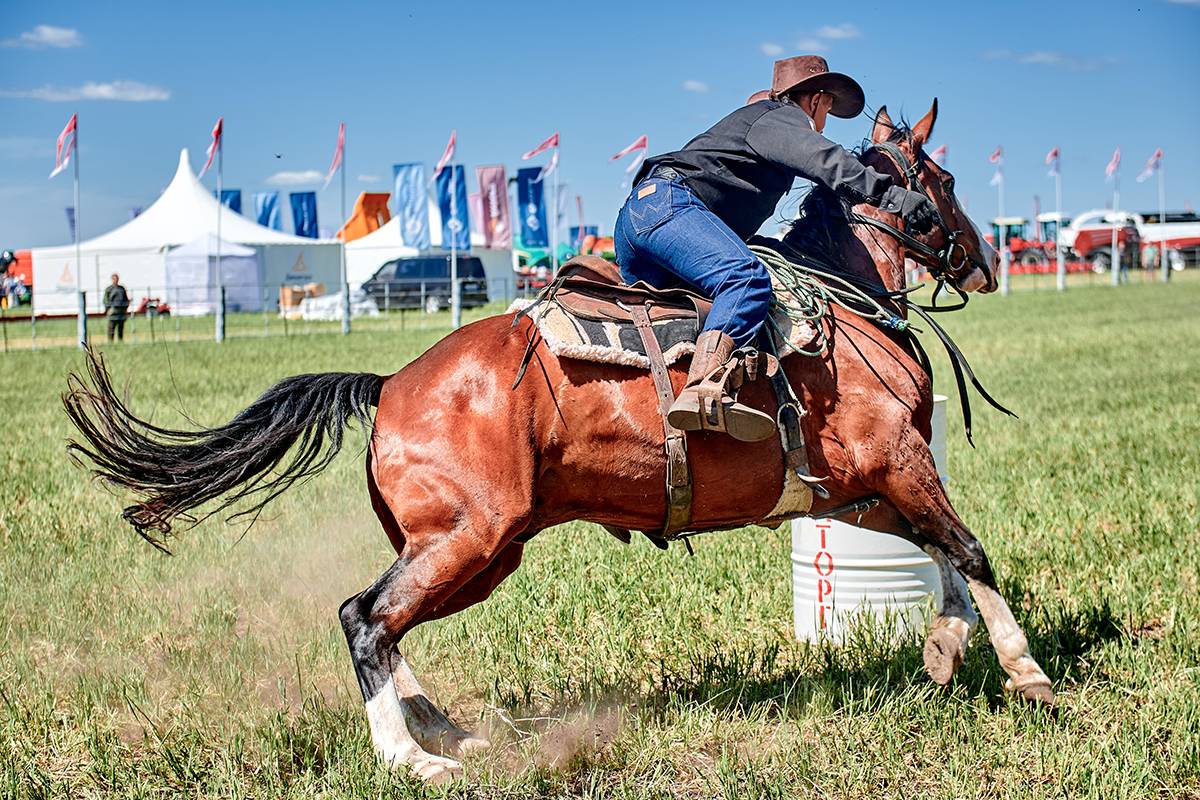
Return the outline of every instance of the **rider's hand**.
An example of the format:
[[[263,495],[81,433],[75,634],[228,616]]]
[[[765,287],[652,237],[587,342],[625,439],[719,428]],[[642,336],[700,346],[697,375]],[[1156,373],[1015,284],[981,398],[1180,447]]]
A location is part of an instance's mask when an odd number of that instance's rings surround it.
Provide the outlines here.
[[[913,233],[924,234],[931,230],[938,215],[937,207],[922,193],[909,190],[899,186],[892,186],[885,191],[879,207],[883,210],[901,216]]]

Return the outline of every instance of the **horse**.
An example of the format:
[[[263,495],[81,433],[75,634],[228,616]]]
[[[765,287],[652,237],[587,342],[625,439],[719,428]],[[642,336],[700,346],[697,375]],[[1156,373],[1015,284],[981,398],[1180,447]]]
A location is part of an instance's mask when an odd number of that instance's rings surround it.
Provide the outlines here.
[[[63,402],[82,439],[69,445],[76,460],[88,459],[99,477],[138,496],[123,516],[147,539],[161,548],[175,521],[196,522],[191,510],[220,501],[199,518],[231,508],[255,517],[272,498],[329,465],[355,419],[369,430],[366,477],[371,503],[397,559],[373,584],[343,602],[338,612],[362,695],[374,749],[383,762],[431,781],[459,776],[464,756],[490,743],[456,725],[429,700],[398,646],[408,630],[483,602],[521,563],[525,544],[539,532],[575,519],[626,530],[661,530],[666,513],[664,431],[654,383],[646,370],[556,357],[544,344],[530,345],[531,320],[509,313],[483,319],[454,331],[392,376],[355,373],[300,374],[277,383],[224,426],[172,431],[141,420],[116,395],[102,361],[91,356],[88,376],[72,374]],[[911,540],[938,564],[944,596],[924,644],[924,666],[934,682],[947,685],[960,665],[971,634],[981,613],[1010,691],[1029,702],[1054,703],[1051,682],[1029,652],[1027,640],[1000,592],[987,554],[948,500],[931,455],[932,379],[911,343],[837,306],[825,321],[830,345],[821,358],[785,353],[780,364],[806,411],[801,422],[812,474],[828,476],[803,512],[820,517],[870,495],[881,499],[857,524]],[[911,237],[897,217],[865,204],[847,214],[819,213],[818,193],[783,241],[798,246],[820,242],[838,254],[846,273],[894,292],[905,287],[905,258],[945,274],[957,290],[995,291],[997,257],[954,196],[953,177],[923,154],[937,116],[937,100],[915,126],[897,125],[881,107],[860,160],[932,198],[942,219],[929,233]],[[717,530],[771,521],[786,483],[779,443],[742,443],[717,433],[695,432],[686,436],[695,489],[690,531]],[[767,410],[776,401],[763,379],[742,386],[742,401]],[[513,386],[528,345],[536,368]],[[685,362],[669,369],[676,393],[686,378]]]

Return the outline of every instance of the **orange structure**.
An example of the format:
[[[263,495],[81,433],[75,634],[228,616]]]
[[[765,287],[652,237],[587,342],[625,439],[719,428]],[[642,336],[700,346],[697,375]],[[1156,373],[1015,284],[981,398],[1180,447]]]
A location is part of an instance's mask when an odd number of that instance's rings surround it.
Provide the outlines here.
[[[363,237],[385,225],[391,217],[388,207],[389,193],[372,193],[364,192],[356,200],[354,210],[351,216],[337,233],[336,238],[349,242]]]

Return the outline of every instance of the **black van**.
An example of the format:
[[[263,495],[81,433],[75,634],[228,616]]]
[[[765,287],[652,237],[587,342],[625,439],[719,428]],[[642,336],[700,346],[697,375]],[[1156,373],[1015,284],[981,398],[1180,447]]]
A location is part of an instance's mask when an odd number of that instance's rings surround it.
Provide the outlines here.
[[[363,290],[369,294],[381,310],[394,309],[423,309],[430,312],[449,307],[451,302],[450,279],[450,255],[446,254],[400,258],[384,263],[371,278],[363,284]],[[470,308],[485,305],[488,301],[485,273],[481,260],[476,256],[460,255],[457,259],[457,270],[460,282],[462,308]]]

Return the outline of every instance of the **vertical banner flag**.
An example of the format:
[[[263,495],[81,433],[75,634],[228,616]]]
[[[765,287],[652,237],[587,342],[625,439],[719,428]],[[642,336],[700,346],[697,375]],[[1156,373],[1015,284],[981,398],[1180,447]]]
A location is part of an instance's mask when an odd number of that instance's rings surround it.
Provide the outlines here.
[[[258,224],[274,230],[282,230],[282,223],[279,206],[279,192],[262,192],[254,194],[255,217]]]
[[[552,147],[556,149],[559,145],[559,132],[555,132],[540,144],[532,150],[522,155],[522,160],[528,160],[534,157]]]
[[[77,114],[73,114],[67,124],[58,136],[57,142],[55,166],[49,177],[53,178],[68,166],[75,143],[77,131]]]
[[[943,144],[933,150],[929,155],[931,160],[940,167],[945,165],[948,151],[947,145]]]
[[[337,142],[334,155],[323,185],[322,190],[326,189],[332,178],[342,164],[344,155],[345,139],[345,122],[339,123]]]
[[[598,237],[599,233],[599,229],[597,225],[583,225],[581,226],[570,226],[569,232],[571,241],[573,242],[576,249],[581,248],[584,241],[588,236]]]
[[[401,238],[404,245],[422,250],[429,249],[431,242],[428,209],[428,196],[423,163],[394,164],[394,194],[396,198],[396,214],[400,219]]]
[[[317,213],[316,192],[303,192],[291,193],[290,197],[295,235],[307,238],[319,239]]]
[[[1002,170],[1003,164],[1003,157],[1002,146],[998,146],[989,157],[989,163],[996,165],[996,170],[990,182],[990,185],[997,185],[1003,181],[1003,174]]]
[[[241,190],[237,189],[222,189],[220,197],[220,202],[233,211],[240,214],[242,209],[242,201]]]
[[[72,241],[75,239],[76,219],[75,214],[75,209],[72,205],[65,208],[70,234]]]
[[[443,169],[450,161],[453,158],[456,147],[456,128],[451,134],[443,154],[437,163],[435,167],[433,178],[436,179],[441,173]]]
[[[482,204],[482,194],[478,192],[468,194],[468,202],[472,234],[478,233],[482,238],[483,232],[481,225],[483,217]]]
[[[486,247],[506,249],[512,247],[512,227],[509,209],[506,174],[503,165],[476,167],[476,174],[481,196],[481,220],[480,224]]]
[[[451,165],[441,170],[436,177],[436,184],[439,210],[442,218],[442,247],[449,249],[452,243],[457,250],[468,250],[470,246],[470,235],[468,202],[464,169],[462,165]]]
[[[1140,183],[1151,177],[1159,170],[1163,156],[1163,152],[1161,148],[1157,148],[1147,162],[1141,173],[1137,176],[1136,181]]]
[[[1045,163],[1049,168],[1048,175],[1054,177],[1060,175],[1060,149],[1056,146],[1048,153],[1045,159]]]
[[[1118,146],[1115,150],[1113,155],[1110,161],[1105,168],[1106,179],[1111,180],[1119,171],[1121,156],[1120,147]]]
[[[199,180],[203,177],[211,166],[218,150],[222,147],[223,125],[223,117],[219,117],[212,131],[212,141],[207,150],[207,161],[197,177]]]
[[[517,173],[517,189],[521,242],[524,247],[544,248],[549,246],[544,199],[544,185],[539,179],[540,167],[520,168]]]

